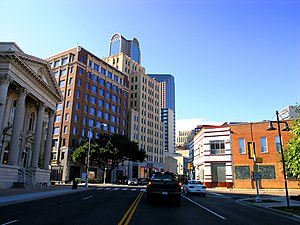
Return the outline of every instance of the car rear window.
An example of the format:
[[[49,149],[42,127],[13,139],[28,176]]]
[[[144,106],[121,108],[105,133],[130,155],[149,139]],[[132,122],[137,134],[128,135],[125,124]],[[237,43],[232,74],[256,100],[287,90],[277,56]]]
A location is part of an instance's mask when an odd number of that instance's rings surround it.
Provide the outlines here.
[[[151,180],[158,180],[171,181],[175,181],[176,179],[175,175],[172,173],[164,173],[157,172],[153,173],[153,174],[151,178]]]
[[[200,181],[189,181],[190,184],[202,184],[202,182]]]

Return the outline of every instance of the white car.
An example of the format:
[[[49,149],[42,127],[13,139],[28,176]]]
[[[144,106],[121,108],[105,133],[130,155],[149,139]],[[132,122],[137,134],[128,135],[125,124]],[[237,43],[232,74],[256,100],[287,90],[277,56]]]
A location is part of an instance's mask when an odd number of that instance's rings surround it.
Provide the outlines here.
[[[132,178],[128,180],[128,185],[138,185],[138,179],[136,178]]]
[[[194,194],[199,194],[205,196],[206,196],[206,186],[199,180],[187,180],[189,181],[185,184],[183,184],[183,192],[187,194],[196,193]]]

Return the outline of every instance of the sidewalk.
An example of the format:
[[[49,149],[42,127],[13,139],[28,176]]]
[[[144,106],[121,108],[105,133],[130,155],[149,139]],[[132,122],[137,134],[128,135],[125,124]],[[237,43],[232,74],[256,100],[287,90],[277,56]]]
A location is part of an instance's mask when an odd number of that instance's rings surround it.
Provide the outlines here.
[[[3,206],[12,204],[17,203],[29,201],[54,196],[60,195],[77,192],[81,191],[85,191],[86,189],[83,185],[79,185],[77,189],[72,189],[72,185],[54,185],[47,188],[26,188],[24,189],[20,188],[0,189],[0,207]]]

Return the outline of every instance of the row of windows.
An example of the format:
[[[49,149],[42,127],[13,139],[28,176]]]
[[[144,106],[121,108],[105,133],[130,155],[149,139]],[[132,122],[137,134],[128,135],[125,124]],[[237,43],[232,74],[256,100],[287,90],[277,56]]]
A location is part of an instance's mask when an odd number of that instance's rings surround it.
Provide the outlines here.
[[[118,83],[121,83],[119,84],[123,85],[123,82],[126,87],[126,83],[122,81],[124,80],[123,79],[118,77],[117,75],[113,74],[109,71],[106,71],[106,69],[102,67],[101,67],[96,63],[94,61],[94,63],[90,60],[89,59],[88,66],[92,68],[96,71],[101,73],[101,74],[106,76]]]
[[[263,153],[268,153],[268,147],[267,138],[265,137],[260,137],[260,152]],[[246,154],[246,143],[244,138],[239,138],[238,143],[239,141],[239,154]],[[281,151],[280,142],[279,136],[275,136],[276,150],[278,152],[280,152]]]
[[[112,133],[120,133],[120,128],[113,125],[108,125],[103,127],[103,129],[106,131],[110,131]],[[60,131],[60,128],[58,127],[54,127],[53,135],[58,135]],[[73,135],[77,135],[78,133],[76,125],[75,127],[74,125],[72,133]],[[64,126],[63,130],[65,135],[66,134],[68,133],[68,126]],[[82,136],[84,137],[86,134],[86,130],[84,129],[82,129],[81,137]],[[123,129],[121,129],[121,134],[124,135],[125,135],[125,130]],[[93,131],[92,130],[90,134],[87,134],[92,137],[94,137]],[[98,137],[99,133],[96,133],[96,138]]]
[[[260,165],[258,168],[261,174],[261,179],[276,179],[276,173],[275,166],[273,165]],[[235,166],[235,178],[239,180],[242,180],[251,179],[251,173],[250,166]]]

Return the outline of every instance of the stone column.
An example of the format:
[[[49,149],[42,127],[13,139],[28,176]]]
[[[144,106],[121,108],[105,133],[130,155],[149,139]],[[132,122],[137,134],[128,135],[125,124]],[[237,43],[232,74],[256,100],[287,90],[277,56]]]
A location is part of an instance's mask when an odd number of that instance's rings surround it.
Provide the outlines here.
[[[45,107],[44,103],[39,103],[39,106],[37,119],[35,131],[34,141],[33,150],[33,154],[31,163],[31,167],[33,168],[37,168],[38,166],[39,157],[41,145],[42,130],[43,124],[43,120],[45,109]]]
[[[19,98],[17,102],[15,115],[12,133],[12,137],[11,137],[9,154],[8,159],[8,164],[14,165],[18,165],[18,160],[20,148],[20,136],[23,126],[24,122],[25,110],[25,101],[27,94],[27,92],[25,88],[20,88],[19,93]]]
[[[51,152],[52,152],[52,139],[53,133],[54,119],[55,115],[54,111],[51,110],[49,114],[49,119],[47,131],[46,143],[45,147],[44,156],[44,160],[43,169],[48,170],[49,168]]]
[[[11,82],[12,81],[8,74],[0,74],[0,145],[2,145],[3,128],[4,118],[4,113],[6,108],[6,104],[8,89],[9,85]],[[2,149],[2,146],[0,146],[0,149]]]

